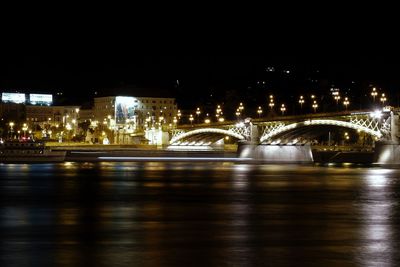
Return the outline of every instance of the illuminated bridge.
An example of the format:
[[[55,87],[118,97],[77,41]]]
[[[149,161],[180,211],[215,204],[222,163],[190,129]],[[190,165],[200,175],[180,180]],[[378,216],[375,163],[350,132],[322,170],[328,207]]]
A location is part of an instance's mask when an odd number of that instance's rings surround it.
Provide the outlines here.
[[[171,134],[170,145],[177,146],[209,146],[215,144],[226,136],[238,140],[261,144],[293,144],[304,143],[312,139],[333,128],[343,128],[352,129],[370,135],[376,140],[393,140],[398,138],[398,130],[392,127],[398,123],[398,112],[376,112],[361,111],[359,112],[345,112],[313,114],[294,116],[282,116],[274,118],[254,119],[248,119],[242,122],[229,122],[209,124],[184,125],[172,131]]]

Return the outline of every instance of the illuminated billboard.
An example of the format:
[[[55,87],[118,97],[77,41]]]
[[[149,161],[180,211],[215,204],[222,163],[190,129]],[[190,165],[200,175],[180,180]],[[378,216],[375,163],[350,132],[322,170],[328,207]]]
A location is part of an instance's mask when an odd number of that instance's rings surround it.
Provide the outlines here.
[[[16,93],[2,93],[2,101],[5,102],[20,103],[25,103],[26,100],[25,95],[26,94]]]
[[[53,101],[53,96],[50,94],[29,94],[29,99],[30,103],[34,105],[37,104],[41,104],[50,105]]]
[[[129,97],[117,96],[115,100],[115,115],[116,123],[125,123],[127,119],[131,119],[134,117],[136,108],[138,104],[138,100],[134,97]]]

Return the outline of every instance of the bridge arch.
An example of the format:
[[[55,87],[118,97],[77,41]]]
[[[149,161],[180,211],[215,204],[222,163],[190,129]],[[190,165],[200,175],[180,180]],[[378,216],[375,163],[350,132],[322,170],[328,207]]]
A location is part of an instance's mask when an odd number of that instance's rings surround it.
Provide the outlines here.
[[[293,123],[286,125],[282,125],[279,127],[277,127],[269,132],[265,133],[260,139],[260,143],[275,137],[276,136],[283,133],[292,131],[301,127],[317,126],[321,126],[325,125],[330,126],[334,126],[347,128],[365,132],[377,138],[382,138],[382,133],[378,130],[374,130],[362,125],[356,124],[351,122],[335,120],[308,120],[308,121]]]
[[[197,129],[181,134],[178,135],[174,137],[170,140],[170,144],[175,145],[173,144],[178,144],[183,141],[192,137],[208,135],[221,136],[222,139],[224,135],[225,136],[229,136],[240,140],[244,140],[245,138],[244,136],[240,134],[230,130],[221,129],[213,128],[206,128],[202,129]]]

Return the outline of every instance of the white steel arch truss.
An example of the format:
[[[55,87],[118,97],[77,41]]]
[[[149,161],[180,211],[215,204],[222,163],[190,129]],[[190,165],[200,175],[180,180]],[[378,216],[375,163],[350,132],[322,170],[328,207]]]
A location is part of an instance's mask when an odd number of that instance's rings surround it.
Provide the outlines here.
[[[328,119],[323,119],[319,120],[310,120],[302,122],[288,124],[287,126],[282,123],[278,124],[274,127],[272,126],[265,129],[263,135],[260,139],[260,143],[270,139],[275,136],[281,133],[300,127],[316,125],[329,125],[343,127],[357,130],[365,132],[369,134],[378,138],[381,138],[383,135],[380,127],[378,128],[375,122],[363,121],[344,121]]]
[[[175,136],[170,140],[170,144],[176,144],[180,142],[186,138],[193,136],[194,135],[207,133],[206,134],[212,133],[219,134],[236,138],[240,140],[245,140],[246,138],[239,132],[233,128],[229,129],[229,130],[213,128],[205,128],[201,129],[198,129],[183,133],[180,134]]]

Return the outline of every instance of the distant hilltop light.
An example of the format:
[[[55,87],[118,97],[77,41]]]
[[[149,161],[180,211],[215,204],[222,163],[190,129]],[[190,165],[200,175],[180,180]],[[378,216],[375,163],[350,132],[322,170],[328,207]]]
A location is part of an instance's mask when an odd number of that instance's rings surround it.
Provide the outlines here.
[[[275,68],[273,67],[267,67],[266,70],[268,72],[274,72],[275,70]]]
[[[286,74],[290,74],[290,70],[284,70],[285,75]]]

